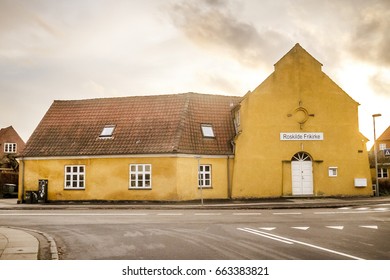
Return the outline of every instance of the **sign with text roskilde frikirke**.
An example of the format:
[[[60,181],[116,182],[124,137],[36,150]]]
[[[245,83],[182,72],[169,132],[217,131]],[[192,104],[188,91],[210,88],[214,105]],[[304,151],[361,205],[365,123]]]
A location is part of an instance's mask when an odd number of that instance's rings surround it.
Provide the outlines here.
[[[324,140],[324,137],[323,132],[281,132],[280,135],[280,140],[285,141],[320,141]]]

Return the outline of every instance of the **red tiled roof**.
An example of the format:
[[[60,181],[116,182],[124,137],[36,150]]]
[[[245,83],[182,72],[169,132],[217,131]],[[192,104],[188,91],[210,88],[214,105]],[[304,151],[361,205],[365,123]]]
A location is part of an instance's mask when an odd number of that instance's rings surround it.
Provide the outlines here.
[[[377,140],[379,141],[383,141],[390,140],[390,125],[380,136]]]
[[[46,114],[30,138],[22,156],[29,157],[67,156],[106,155],[120,155],[166,153],[182,153],[219,155],[232,154],[232,147],[230,142],[234,135],[234,129],[230,111],[238,103],[241,98],[237,97],[188,93],[183,94],[123,97],[66,101],[55,101]],[[213,125],[215,138],[209,139],[202,136],[201,127],[202,123]],[[99,137],[105,125],[116,125],[112,138],[103,138]]]

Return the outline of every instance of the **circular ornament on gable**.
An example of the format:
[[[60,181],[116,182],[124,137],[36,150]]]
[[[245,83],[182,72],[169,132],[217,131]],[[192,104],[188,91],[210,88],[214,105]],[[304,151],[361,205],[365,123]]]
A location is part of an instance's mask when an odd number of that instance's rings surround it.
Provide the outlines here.
[[[293,111],[292,115],[295,121],[296,121],[300,124],[304,124],[308,119],[309,118],[309,114],[307,110],[303,107],[298,107]]]

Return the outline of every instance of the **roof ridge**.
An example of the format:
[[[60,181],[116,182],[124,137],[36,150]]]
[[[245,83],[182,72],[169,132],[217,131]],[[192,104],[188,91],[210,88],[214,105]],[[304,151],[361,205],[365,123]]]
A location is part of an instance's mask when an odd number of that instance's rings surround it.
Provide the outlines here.
[[[185,101],[184,103],[182,112],[181,112],[179,124],[177,128],[175,140],[173,146],[173,152],[177,152],[179,148],[180,143],[182,138],[185,125],[185,120],[186,122],[189,113],[190,93],[184,93],[183,96],[185,97]]]

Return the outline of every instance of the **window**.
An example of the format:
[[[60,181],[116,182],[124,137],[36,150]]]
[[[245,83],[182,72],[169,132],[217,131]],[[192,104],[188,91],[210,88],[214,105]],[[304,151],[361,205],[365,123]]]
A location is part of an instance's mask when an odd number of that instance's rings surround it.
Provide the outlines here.
[[[386,143],[383,143],[379,144],[379,150],[385,150],[386,148]]]
[[[211,177],[211,165],[201,165],[199,166],[198,181],[198,186],[202,188],[207,187],[211,187],[212,178]]]
[[[83,165],[66,165],[65,168],[65,189],[85,189],[85,166]]]
[[[208,124],[203,124],[201,125],[202,133],[203,137],[209,138],[213,138],[215,137],[214,132],[212,125]]]
[[[151,179],[152,169],[151,164],[131,164],[130,167],[130,184],[129,188],[132,189],[151,189],[152,185],[151,184]]]
[[[4,146],[4,153],[16,153],[17,149],[17,144],[15,143],[5,143]]]
[[[103,129],[99,137],[102,138],[108,138],[112,137],[113,133],[115,129],[115,125],[106,125]]]
[[[378,178],[388,178],[388,169],[386,168],[378,168],[378,175],[377,173]]]
[[[329,167],[328,172],[329,177],[337,177],[338,175],[338,167]]]

